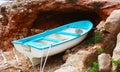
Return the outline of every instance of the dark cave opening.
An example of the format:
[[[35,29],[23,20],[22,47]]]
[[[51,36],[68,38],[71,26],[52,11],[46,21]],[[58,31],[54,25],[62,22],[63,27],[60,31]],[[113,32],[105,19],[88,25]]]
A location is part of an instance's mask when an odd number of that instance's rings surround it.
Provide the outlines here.
[[[92,23],[93,21],[94,27],[103,19],[95,12],[91,11],[81,11],[75,10],[77,11],[67,12],[60,12],[52,11],[41,13],[39,13],[38,17],[34,22],[32,26],[32,28],[44,30],[51,29],[65,24],[68,23],[76,21],[85,20],[90,20]]]

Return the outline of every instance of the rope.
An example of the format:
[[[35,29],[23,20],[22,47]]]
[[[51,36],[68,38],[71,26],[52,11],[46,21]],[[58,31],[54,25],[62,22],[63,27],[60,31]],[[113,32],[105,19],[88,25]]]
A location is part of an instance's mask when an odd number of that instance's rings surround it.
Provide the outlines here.
[[[21,64],[22,66],[21,62],[20,62],[18,57],[16,53],[15,54],[15,49],[13,47],[13,52],[15,56],[16,61],[20,67]]]
[[[51,44],[49,48],[46,56],[45,59],[42,69],[42,72],[44,71],[44,68],[46,64],[48,58],[49,52],[52,47],[52,46]]]
[[[40,64],[40,72],[42,72],[42,66],[43,62],[42,64],[43,60],[43,57],[41,57]],[[43,49],[42,56],[43,56],[44,51]]]

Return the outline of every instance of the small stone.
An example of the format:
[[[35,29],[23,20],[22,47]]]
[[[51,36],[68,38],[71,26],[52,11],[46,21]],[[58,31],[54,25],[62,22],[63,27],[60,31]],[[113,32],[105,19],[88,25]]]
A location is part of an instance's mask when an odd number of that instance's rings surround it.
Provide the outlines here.
[[[23,8],[21,11],[20,9],[20,13],[23,13],[24,12]]]
[[[100,21],[100,23],[96,26],[97,30],[102,31],[106,30],[105,29],[105,21]]]
[[[56,2],[66,3],[66,0],[56,0]]]
[[[4,16],[0,14],[0,19],[4,17]]]
[[[29,13],[32,13],[33,12],[32,9],[29,9]]]
[[[67,67],[62,67],[59,69],[53,72],[79,72],[75,67],[71,66],[65,66]]]

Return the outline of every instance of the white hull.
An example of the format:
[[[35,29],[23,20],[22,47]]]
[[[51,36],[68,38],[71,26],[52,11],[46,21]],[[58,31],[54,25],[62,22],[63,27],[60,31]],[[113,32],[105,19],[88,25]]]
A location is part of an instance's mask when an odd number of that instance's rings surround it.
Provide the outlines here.
[[[41,57],[45,57],[47,55],[49,48],[48,49],[40,50],[33,48],[28,47],[30,46],[25,46],[22,44],[14,44],[15,48],[20,52],[30,58],[31,61],[33,66],[34,66],[40,63],[40,59]],[[65,50],[70,48],[80,43],[87,35],[88,34],[86,34],[82,36],[73,40],[66,42],[57,46],[55,46],[51,48],[50,49],[48,56],[51,56],[59,53],[65,51]]]

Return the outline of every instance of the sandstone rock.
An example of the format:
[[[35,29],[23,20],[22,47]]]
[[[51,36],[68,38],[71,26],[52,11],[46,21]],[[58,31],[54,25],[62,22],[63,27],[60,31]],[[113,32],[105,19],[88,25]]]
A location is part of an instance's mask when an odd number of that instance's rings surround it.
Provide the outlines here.
[[[114,48],[112,59],[116,61],[120,60],[120,32],[117,36],[117,41],[115,49]],[[116,67],[113,63],[113,70],[117,69],[116,68]]]
[[[99,55],[98,58],[99,68],[99,72],[110,72],[111,70],[111,56],[108,54],[103,53]]]
[[[105,26],[105,30],[112,34],[113,34],[117,35],[120,31],[120,10],[114,10],[107,19],[106,22]]]

